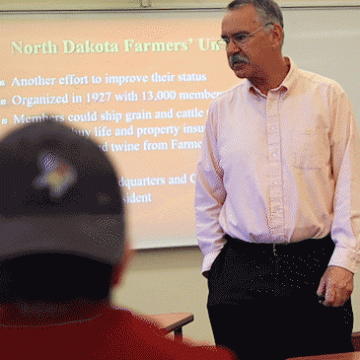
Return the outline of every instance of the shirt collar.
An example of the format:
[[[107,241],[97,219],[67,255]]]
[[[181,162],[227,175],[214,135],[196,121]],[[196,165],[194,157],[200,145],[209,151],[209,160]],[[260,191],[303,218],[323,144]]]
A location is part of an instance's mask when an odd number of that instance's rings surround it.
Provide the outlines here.
[[[290,65],[290,69],[288,73],[282,83],[279,87],[280,88],[282,87],[286,89],[286,91],[289,91],[292,87],[298,76],[298,69],[296,65],[289,56],[287,58],[289,61]]]

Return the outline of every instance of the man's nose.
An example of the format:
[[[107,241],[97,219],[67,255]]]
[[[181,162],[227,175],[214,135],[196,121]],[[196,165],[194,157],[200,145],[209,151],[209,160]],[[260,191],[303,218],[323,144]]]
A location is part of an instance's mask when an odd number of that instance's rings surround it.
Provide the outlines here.
[[[229,43],[228,43],[226,48],[228,55],[231,55],[239,52],[240,50],[240,48],[238,44],[237,44],[232,40],[230,40]]]

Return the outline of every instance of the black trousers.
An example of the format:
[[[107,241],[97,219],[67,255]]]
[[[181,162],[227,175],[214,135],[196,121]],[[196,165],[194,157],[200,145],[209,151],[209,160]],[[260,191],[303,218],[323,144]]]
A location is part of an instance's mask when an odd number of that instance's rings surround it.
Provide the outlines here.
[[[262,359],[281,360],[292,357],[346,352],[353,351],[351,336],[353,324],[353,314],[350,300],[342,307],[326,307],[319,303],[316,292],[321,278],[326,269],[334,248],[333,242],[329,236],[319,240],[306,240],[299,243],[285,245],[251,244],[227,236],[227,242],[211,268],[208,280],[209,289],[208,310],[211,324],[216,344],[231,348],[241,360],[252,359]]]

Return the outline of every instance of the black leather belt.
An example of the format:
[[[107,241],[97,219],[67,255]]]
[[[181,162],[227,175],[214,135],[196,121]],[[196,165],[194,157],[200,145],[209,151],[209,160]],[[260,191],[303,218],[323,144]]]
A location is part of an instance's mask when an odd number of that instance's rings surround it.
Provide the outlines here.
[[[317,239],[307,239],[300,241],[296,242],[282,243],[253,243],[234,238],[226,234],[225,239],[227,240],[227,244],[237,251],[255,253],[266,253],[275,255],[279,254],[304,253],[327,246],[335,246],[331,238],[330,234],[323,238]]]

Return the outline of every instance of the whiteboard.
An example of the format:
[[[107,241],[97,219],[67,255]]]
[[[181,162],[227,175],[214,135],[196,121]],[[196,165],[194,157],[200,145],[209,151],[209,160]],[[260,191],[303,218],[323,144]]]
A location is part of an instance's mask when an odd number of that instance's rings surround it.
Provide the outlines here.
[[[290,56],[300,68],[320,74],[338,81],[349,95],[353,105],[357,121],[360,125],[360,7],[354,7],[342,8],[338,7],[294,8],[289,8],[283,9],[284,20],[285,40],[283,53]]]

